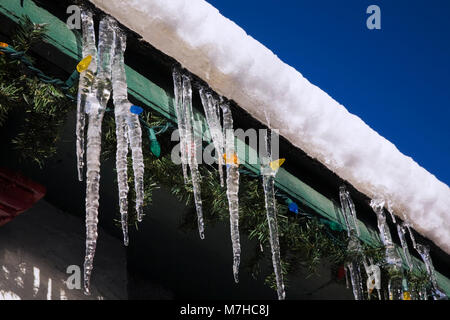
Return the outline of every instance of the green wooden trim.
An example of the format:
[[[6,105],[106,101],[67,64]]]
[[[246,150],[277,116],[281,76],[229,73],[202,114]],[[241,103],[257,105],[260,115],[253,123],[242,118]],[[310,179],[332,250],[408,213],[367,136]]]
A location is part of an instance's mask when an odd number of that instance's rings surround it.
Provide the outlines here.
[[[34,23],[48,23],[48,34],[47,41],[60,51],[77,61],[82,59],[78,43],[78,35],[67,27],[65,23],[47,11],[39,7],[31,0],[25,0],[23,8],[18,0],[2,0],[0,4],[0,13],[17,22],[21,16],[28,15]],[[337,205],[288,172],[284,168],[280,168],[276,177],[276,186],[281,190],[287,193],[294,199],[304,204],[322,216],[340,224],[345,228],[341,211]],[[169,119],[176,121],[173,96],[171,89],[165,90],[152,82],[130,67],[126,65],[126,71],[129,89],[129,94],[147,106],[155,110]],[[240,162],[253,172],[259,173],[260,169],[259,161],[255,164],[249,164],[245,159],[258,159],[256,151],[242,141],[236,139],[237,154]],[[374,245],[381,243],[378,233],[358,220],[361,231],[361,240],[369,244]],[[194,117],[198,122],[195,128],[197,135],[201,135],[207,127],[206,120],[202,113],[194,107]],[[450,280],[441,274],[437,272],[438,283],[450,296]],[[402,249],[397,246],[397,252],[403,257]],[[416,263],[423,266],[423,262],[414,258]],[[206,133],[206,137],[211,136]],[[76,62],[73,67],[75,70]]]

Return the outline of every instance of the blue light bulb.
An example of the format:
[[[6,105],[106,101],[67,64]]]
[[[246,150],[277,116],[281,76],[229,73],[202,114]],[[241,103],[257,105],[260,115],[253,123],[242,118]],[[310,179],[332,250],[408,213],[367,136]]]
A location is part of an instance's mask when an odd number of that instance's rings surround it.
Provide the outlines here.
[[[296,203],[292,201],[292,202],[289,203],[288,208],[290,211],[296,213],[294,214],[298,214],[299,209],[297,204]]]
[[[139,115],[140,114],[143,112],[143,108],[140,107],[135,105],[133,105],[130,107],[130,111],[131,113]]]

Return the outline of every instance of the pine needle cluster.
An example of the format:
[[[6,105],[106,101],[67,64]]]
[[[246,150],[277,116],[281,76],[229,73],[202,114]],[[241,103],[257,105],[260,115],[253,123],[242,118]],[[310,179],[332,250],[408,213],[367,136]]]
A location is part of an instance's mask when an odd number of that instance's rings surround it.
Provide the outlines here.
[[[60,89],[51,84],[44,83],[35,76],[31,75],[20,60],[11,59],[5,55],[0,55],[0,127],[4,126],[7,120],[11,114],[20,115],[22,120],[20,129],[12,140],[15,149],[20,150],[21,159],[31,159],[41,167],[44,161],[56,153],[56,143],[59,138],[59,132],[67,114],[75,106],[74,102],[69,100]],[[45,40],[46,26],[34,24],[28,17],[24,17],[20,22],[14,35],[8,45],[12,46],[15,50],[24,52],[27,59],[32,62],[35,60],[29,52],[34,45]]]

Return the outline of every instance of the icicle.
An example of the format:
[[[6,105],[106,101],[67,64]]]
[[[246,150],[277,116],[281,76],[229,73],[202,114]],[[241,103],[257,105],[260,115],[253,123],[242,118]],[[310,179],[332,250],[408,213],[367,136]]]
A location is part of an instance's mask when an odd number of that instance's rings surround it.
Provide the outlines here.
[[[202,209],[200,182],[201,177],[198,169],[197,152],[197,145],[193,125],[194,127],[194,121],[192,105],[192,91],[190,78],[186,75],[180,73],[177,68],[174,68],[173,73],[175,104],[175,109],[178,122],[178,126],[180,138],[180,146],[183,174],[185,183],[189,182],[186,164],[188,164],[191,173],[195,204],[197,213],[199,234],[201,239],[204,239],[204,223]]]
[[[183,102],[185,115],[184,115],[186,126],[186,130],[185,135],[186,135],[188,159],[194,195],[194,199],[198,220],[198,225],[200,238],[204,240],[204,225],[202,209],[201,190],[200,182],[201,178],[198,168],[197,155],[197,145],[194,130],[194,121],[192,105],[192,94],[191,81],[188,75],[182,74],[183,84],[182,88],[183,98]]]
[[[187,169],[185,168],[186,158],[188,163],[192,179],[192,183],[194,195],[194,200],[197,214],[199,234],[201,239],[204,239],[204,223],[202,210],[201,189],[200,183],[201,177],[198,169],[197,152],[197,146],[196,137],[194,131],[194,119],[192,105],[192,91],[190,77],[184,74],[182,76],[179,71],[175,68],[173,72],[175,99],[175,108],[178,121],[178,125],[180,137],[180,142],[181,158],[183,166],[183,173],[186,184],[188,182]]]
[[[429,247],[417,243],[416,241],[409,222],[405,220],[402,226],[404,230],[405,226],[407,228],[412,242],[414,247],[421,257],[425,265],[432,284],[433,290],[433,299],[438,300],[447,300],[448,298],[447,296],[439,286],[437,282],[434,268],[429,251]],[[421,290],[418,294],[420,300],[427,300],[426,288]]]
[[[349,271],[350,275],[351,285],[352,283],[352,288],[355,300],[363,300],[363,293],[361,285],[362,285],[362,279],[359,268],[356,262],[351,262],[346,264],[346,266]]]
[[[357,259],[352,259],[354,260],[346,262],[346,266],[350,274],[351,284],[352,282],[352,288],[355,300],[363,300],[363,288],[362,277],[360,271],[359,265]],[[362,249],[360,244],[358,240],[353,233],[349,240],[348,251],[351,252],[355,252],[355,257],[361,254]]]
[[[428,300],[428,295],[427,290],[426,288],[422,288],[419,292],[419,300]]]
[[[123,113],[125,112],[126,104],[117,103],[115,107],[116,135],[117,142],[116,159],[116,166],[119,195],[119,204],[121,216],[121,221],[124,240],[124,245],[127,246],[129,242],[128,235],[128,180],[127,172],[128,166],[127,156],[128,152],[128,137],[126,125]]]
[[[388,211],[389,213],[394,224],[395,222],[396,224],[396,219],[394,214],[389,210]]]
[[[270,236],[270,241],[272,253],[272,259],[277,286],[277,291],[279,300],[285,300],[285,292],[282,273],[280,252],[278,230],[276,207],[274,192],[274,176],[263,176],[263,185],[266,198],[266,210]]]
[[[136,194],[135,200],[137,216],[138,221],[142,222],[144,199],[144,162],[142,148],[142,132],[139,120],[139,116],[128,111],[126,118],[127,125],[128,129],[128,135],[132,158],[132,164],[134,175],[135,192]],[[127,102],[126,107],[129,111],[132,106],[131,102]]]
[[[121,221],[124,241],[124,245],[128,245],[129,241],[128,232],[128,177],[127,173],[128,169],[128,162],[127,158],[128,152],[128,136],[126,118],[129,111],[127,101],[127,88],[126,77],[124,67],[124,59],[123,55],[126,47],[125,38],[124,34],[119,30],[116,23],[113,28],[116,32],[115,43],[115,53],[113,58],[112,73],[112,78],[113,94],[116,129],[117,150],[116,151],[116,166],[119,195],[119,204],[121,216]]]
[[[341,209],[347,229],[349,238],[349,242],[347,250],[355,253],[355,256],[362,255],[362,248],[357,236],[359,236],[359,227],[358,225],[355,207],[349,193],[344,186],[341,186],[339,192],[341,205]],[[353,292],[355,300],[362,300],[363,298],[362,278],[357,260],[353,258],[353,261],[347,261],[346,266],[350,274]],[[364,261],[366,273],[368,269],[366,262]]]
[[[417,252],[419,253],[426,267],[427,272],[430,278],[433,288],[433,293],[432,295],[434,300],[447,300],[448,298],[447,296],[439,286],[437,282],[435,270],[432,261],[430,254],[430,248],[427,246],[421,244],[417,244],[416,247]]]
[[[416,249],[417,249],[417,246],[415,238],[410,226],[409,222],[405,221],[403,222],[403,226],[407,228],[412,242],[413,244],[413,248]]]
[[[101,129],[103,117],[111,91],[111,66],[113,53],[114,33],[111,26],[112,22],[110,17],[105,17],[100,21],[98,52],[98,72],[93,85],[93,93],[97,96],[89,95],[87,101],[87,110],[89,122],[87,136],[87,166],[86,179],[87,183],[86,194],[86,253],[84,267],[84,289],[86,294],[89,294],[90,286],[90,278],[93,267],[93,261],[96,247],[99,198],[100,166],[101,140]]]
[[[412,261],[406,240],[405,234],[406,234],[405,226],[403,225],[397,224],[397,230],[398,234],[401,244],[404,254],[407,264],[411,272],[413,270],[413,266]]]
[[[341,186],[340,189],[340,197],[341,207],[344,215],[344,219],[347,226],[348,234],[350,236],[353,230],[359,238],[360,234],[358,223],[357,220],[355,207],[353,202],[348,191],[346,190],[345,186]]]
[[[348,274],[348,269],[346,265],[344,267],[345,272],[346,284],[346,288],[349,289],[349,285]]]
[[[213,97],[211,93],[207,92],[204,88],[200,88],[199,93],[201,98],[210,132],[213,143],[215,147],[216,152],[218,159],[218,167],[219,173],[220,183],[222,187],[224,186],[223,177],[223,156],[224,144],[222,131],[222,127],[220,122],[219,105],[218,101]]]
[[[396,224],[396,220],[393,209],[392,204],[393,203],[389,200],[387,203],[387,210],[389,213],[394,224]]]
[[[395,248],[389,228],[386,220],[386,216],[384,210],[384,204],[385,204],[384,200],[378,199],[373,199],[370,204],[377,216],[378,227],[380,232],[380,237],[383,243],[386,248],[386,262],[391,265],[395,265],[401,267],[401,259],[396,252]]]
[[[261,157],[261,172],[263,176],[263,186],[265,197],[265,202],[267,218],[269,229],[270,241],[272,253],[272,261],[276,280],[278,299],[283,301],[285,298],[285,290],[282,271],[280,252],[277,217],[277,210],[275,197],[274,182],[276,172],[270,166],[272,159],[271,143],[269,137],[269,133],[266,131],[265,138],[265,146],[266,156]]]
[[[126,35],[115,22],[114,28],[116,35],[115,51],[112,70],[113,82],[113,95],[115,107],[117,143],[117,155],[116,159],[118,175],[119,191],[121,205],[122,225],[124,233],[124,242],[128,244],[127,227],[127,210],[128,206],[127,199],[128,190],[127,177],[127,164],[128,142],[131,149],[133,170],[134,174],[135,190],[136,195],[135,200],[138,221],[142,221],[144,196],[144,166],[142,150],[142,132],[139,121],[139,116],[129,111],[132,105],[128,100],[127,86],[124,59],[124,54],[126,47]],[[121,173],[119,178],[119,169]],[[128,136],[128,140],[124,139]]]
[[[370,204],[377,216],[378,226],[380,234],[380,237],[386,249],[386,262],[388,265],[390,276],[388,287],[389,295],[389,300],[403,300],[403,277],[402,262],[396,251],[386,219],[386,216],[384,210],[385,201],[381,199],[373,199]]]
[[[82,53],[83,57],[91,56],[92,58],[91,62],[87,70],[81,72],[79,79],[78,93],[77,98],[77,111],[76,134],[76,143],[77,165],[79,182],[83,180],[84,159],[85,147],[86,105],[88,95],[91,94],[91,89],[97,68],[97,49],[95,43],[95,35],[92,12],[83,9],[81,13],[83,38],[82,39]]]
[[[240,256],[241,250],[240,245],[239,222],[239,204],[238,200],[239,182],[239,175],[238,164],[235,160],[235,146],[233,126],[233,121],[231,111],[227,103],[222,103],[221,107],[223,114],[223,127],[224,133],[227,174],[226,185],[227,183],[227,195],[229,207],[230,221],[230,229],[233,252],[233,271],[235,282],[238,283],[239,268],[240,262]]]
[[[177,119],[178,125],[178,129],[180,141],[180,152],[181,156],[182,168],[184,179],[185,184],[187,184],[189,179],[188,180],[187,165],[188,161],[187,160],[188,147],[186,139],[186,123],[184,106],[183,101],[183,82],[182,77],[178,69],[174,68],[173,71],[174,93],[175,99],[175,108]]]

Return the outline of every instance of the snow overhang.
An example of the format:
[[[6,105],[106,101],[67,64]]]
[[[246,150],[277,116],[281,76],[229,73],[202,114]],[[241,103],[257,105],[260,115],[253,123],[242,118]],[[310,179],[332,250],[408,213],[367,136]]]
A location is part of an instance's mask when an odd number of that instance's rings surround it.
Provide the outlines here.
[[[235,23],[221,15],[218,10],[203,0],[130,0],[125,3],[120,0],[89,0],[107,13],[118,19],[121,23],[142,36],[145,41],[178,61],[187,69],[205,81],[218,93],[235,102],[262,123],[280,130],[280,134],[293,144],[321,162],[327,167],[370,198],[384,198],[396,215],[410,221],[415,230],[433,241],[450,255],[450,188],[419,165],[411,158],[403,154],[390,142],[373,130],[358,117],[350,113],[341,105],[318,87],[313,85],[296,70],[283,62],[267,48],[251,37]]]

